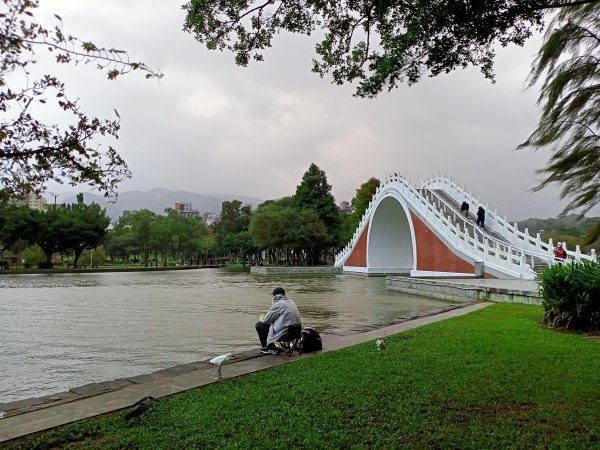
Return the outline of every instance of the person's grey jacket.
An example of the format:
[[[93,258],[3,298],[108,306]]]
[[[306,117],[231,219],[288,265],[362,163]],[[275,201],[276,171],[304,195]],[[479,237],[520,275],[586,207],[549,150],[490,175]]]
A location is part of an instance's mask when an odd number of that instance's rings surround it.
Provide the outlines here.
[[[296,324],[301,324],[300,314],[294,301],[281,294],[279,294],[273,297],[273,302],[270,309],[261,321],[267,325],[271,325],[267,339],[267,345],[277,342],[280,338],[284,336],[287,327]]]

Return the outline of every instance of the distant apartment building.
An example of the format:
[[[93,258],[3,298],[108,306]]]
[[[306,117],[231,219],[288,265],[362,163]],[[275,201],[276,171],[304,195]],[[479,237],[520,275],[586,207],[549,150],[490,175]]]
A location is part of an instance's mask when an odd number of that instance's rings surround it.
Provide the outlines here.
[[[211,225],[215,223],[218,219],[219,218],[219,214],[214,213],[210,212],[206,212],[202,214],[202,218],[205,225]]]
[[[178,213],[179,214],[186,217],[201,217],[201,215],[199,211],[192,208],[192,203],[190,202],[176,202],[175,205],[175,209]]]
[[[48,205],[47,199],[37,194],[33,193],[29,193],[22,196],[14,197],[12,201],[16,204],[27,207],[32,209],[41,210],[46,210]]]

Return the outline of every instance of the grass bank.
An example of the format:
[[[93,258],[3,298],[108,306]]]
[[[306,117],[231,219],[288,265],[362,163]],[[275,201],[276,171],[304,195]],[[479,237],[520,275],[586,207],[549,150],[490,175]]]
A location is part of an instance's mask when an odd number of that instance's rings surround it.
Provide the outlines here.
[[[577,335],[552,332],[539,325],[542,308],[523,305],[497,304],[468,315],[430,325],[387,338],[388,352],[380,356],[373,341],[313,357],[267,371],[205,387],[158,401],[141,419],[125,423],[120,415],[76,423],[48,433],[17,448],[312,448],[456,448],[471,449],[494,448],[599,448],[600,441],[600,344]]]

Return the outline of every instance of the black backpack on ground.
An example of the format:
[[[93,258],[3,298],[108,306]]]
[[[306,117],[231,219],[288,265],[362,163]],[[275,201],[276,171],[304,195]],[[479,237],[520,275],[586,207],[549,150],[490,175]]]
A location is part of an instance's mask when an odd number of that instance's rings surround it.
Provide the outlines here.
[[[303,353],[309,353],[318,351],[322,350],[322,340],[319,332],[316,328],[312,327],[304,327],[302,331],[302,336],[300,340],[299,345]]]

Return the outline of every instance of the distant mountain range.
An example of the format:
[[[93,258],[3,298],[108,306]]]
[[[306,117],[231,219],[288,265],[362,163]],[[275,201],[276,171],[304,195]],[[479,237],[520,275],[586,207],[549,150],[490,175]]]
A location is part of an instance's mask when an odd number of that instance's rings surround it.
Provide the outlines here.
[[[159,214],[164,214],[165,209],[175,207],[175,203],[191,203],[192,209],[197,210],[201,213],[207,212],[220,213],[222,201],[238,200],[245,204],[251,204],[254,208],[264,200],[241,195],[218,194],[212,193],[200,194],[182,190],[172,191],[161,188],[157,188],[149,191],[132,191],[119,193],[116,203],[111,203],[104,197],[90,193],[84,193],[84,200],[86,204],[96,203],[106,208],[107,214],[115,223],[125,210],[133,211],[147,209]],[[76,194],[59,200],[59,203],[76,203]]]

